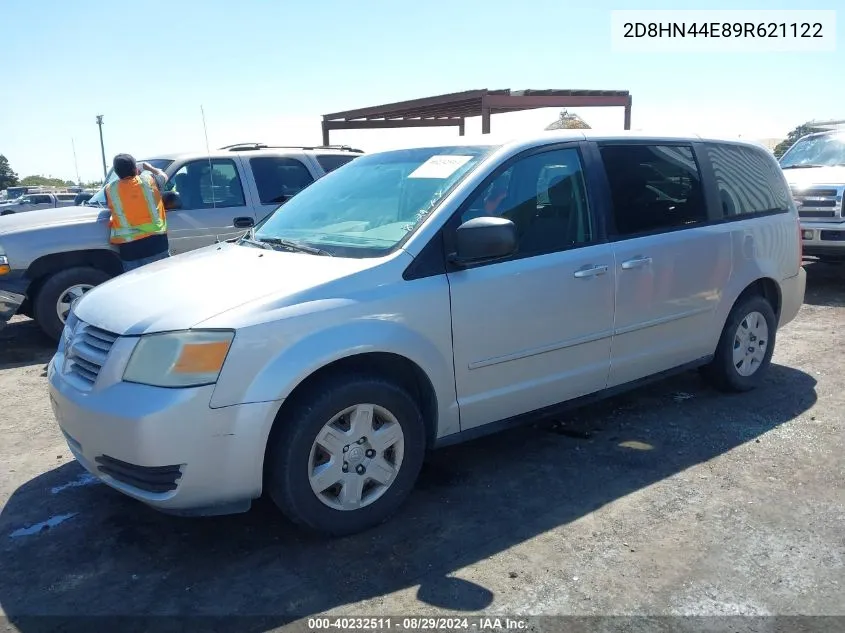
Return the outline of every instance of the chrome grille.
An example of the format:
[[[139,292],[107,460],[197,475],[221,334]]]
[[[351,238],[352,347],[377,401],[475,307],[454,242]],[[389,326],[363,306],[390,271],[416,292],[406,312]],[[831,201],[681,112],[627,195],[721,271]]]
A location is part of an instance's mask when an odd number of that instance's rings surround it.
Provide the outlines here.
[[[78,321],[66,345],[65,373],[75,377],[78,381],[81,388],[91,388],[95,383],[112,347],[119,336],[79,321]]]
[[[835,186],[826,185],[817,187],[803,188],[792,187],[792,194],[799,212],[800,217],[805,220],[816,221],[842,221],[845,217],[843,213],[843,192],[845,192],[845,185]]]

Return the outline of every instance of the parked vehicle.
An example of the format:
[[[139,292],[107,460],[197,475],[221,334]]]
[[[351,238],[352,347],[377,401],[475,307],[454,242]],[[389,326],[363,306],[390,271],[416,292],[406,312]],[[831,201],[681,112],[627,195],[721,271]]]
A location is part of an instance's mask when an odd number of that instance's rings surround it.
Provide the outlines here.
[[[798,140],[780,159],[780,164],[790,185],[801,219],[804,254],[826,261],[845,261],[845,132],[828,131],[807,135]]]
[[[727,391],[750,391],[766,377],[778,328],[794,319],[802,303],[805,285],[797,212],[775,158],[763,146],[727,141],[561,131],[500,145],[487,140],[369,154],[316,182],[247,236],[149,265],[96,288],[75,304],[48,372],[52,407],[72,452],[87,470],[121,492],[167,512],[213,514],[241,511],[265,491],[292,520],[330,535],[356,532],[383,521],[397,509],[412,489],[427,449],[454,443],[636,386],[644,381],[697,366],[715,386]]]
[[[77,192],[74,199],[74,206],[78,206],[82,205],[92,198],[95,195],[96,191],[92,190],[82,190],[84,191]]]
[[[63,193],[39,193],[27,194],[16,199],[12,202],[0,207],[0,215],[7,215],[18,213],[47,209],[53,209],[68,206],[73,206],[76,197],[76,193]]]
[[[228,146],[210,154],[184,153],[145,160],[169,174],[167,190],[178,192],[182,207],[167,214],[171,252],[177,254],[238,236],[264,218],[296,193],[333,169],[361,155],[361,151],[343,147],[282,148],[253,143]],[[122,264],[108,240],[109,213],[103,188],[82,206],[0,217],[0,258],[7,260],[6,270],[0,269],[0,292],[6,293],[8,314],[13,303],[21,304],[13,309],[34,318],[47,335],[57,341],[72,300],[122,271]],[[0,328],[8,320],[0,309]],[[110,172],[107,183],[116,177]]]
[[[32,189],[35,187],[25,186],[14,186],[12,187],[8,187],[6,191],[8,200],[11,201],[24,195],[28,193]]]

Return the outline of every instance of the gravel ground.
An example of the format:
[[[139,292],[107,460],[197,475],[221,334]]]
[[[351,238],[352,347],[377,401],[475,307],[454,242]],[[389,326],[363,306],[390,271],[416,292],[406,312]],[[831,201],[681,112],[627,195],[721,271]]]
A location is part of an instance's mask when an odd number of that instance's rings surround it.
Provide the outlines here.
[[[521,428],[436,453],[427,464],[413,497],[390,523],[362,535],[328,541],[297,531],[263,501],[245,515],[200,519],[166,517],[95,482],[72,459],[52,418],[46,394],[45,366],[53,351],[29,320],[17,319],[0,333],[0,505],[0,604],[8,629],[45,630],[43,615],[219,615],[262,616],[228,621],[225,630],[265,631],[320,613],[355,615],[463,614],[650,615],[845,615],[845,384],[840,355],[845,337],[845,268],[808,264],[808,292],[798,319],[780,332],[769,381],[757,392],[729,397],[708,389],[693,372],[582,410],[560,423]],[[845,617],[832,621],[833,630],[845,629]]]

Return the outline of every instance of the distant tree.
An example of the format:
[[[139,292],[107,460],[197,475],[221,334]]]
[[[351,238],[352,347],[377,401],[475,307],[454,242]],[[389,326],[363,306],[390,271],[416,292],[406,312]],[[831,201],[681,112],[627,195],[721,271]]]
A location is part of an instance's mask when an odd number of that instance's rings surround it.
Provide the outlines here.
[[[42,186],[59,187],[72,186],[73,182],[57,178],[47,177],[40,175],[32,175],[21,179],[21,184],[28,186]]]
[[[16,173],[12,170],[8,161],[4,155],[0,154],[0,191],[9,187],[17,185],[19,181]]]
[[[580,117],[576,114],[570,113],[565,109],[560,112],[558,120],[555,121],[546,127],[545,130],[574,129],[591,129],[589,125]]]
[[[823,131],[821,128],[817,128],[805,123],[797,127],[788,134],[787,138],[775,146],[773,152],[777,158],[780,158],[797,140],[806,135],[816,132]]]

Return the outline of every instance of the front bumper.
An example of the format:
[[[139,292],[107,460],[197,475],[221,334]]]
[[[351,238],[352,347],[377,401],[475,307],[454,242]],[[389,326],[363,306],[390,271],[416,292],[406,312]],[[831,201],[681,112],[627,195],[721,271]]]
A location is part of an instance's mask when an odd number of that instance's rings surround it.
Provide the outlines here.
[[[25,296],[23,295],[0,289],[0,331],[4,328],[6,324],[17,312],[25,300]]]
[[[251,501],[262,494],[264,452],[269,431],[279,406],[277,402],[246,404],[214,409],[208,407],[214,385],[187,389],[167,389],[109,380],[107,366],[91,390],[83,391],[63,372],[65,358],[61,347],[48,365],[49,394],[54,414],[71,451],[83,467],[112,488],[165,512],[206,515],[231,513],[248,509]]]
[[[0,276],[0,328],[1,330],[9,319],[20,311],[21,307],[27,303],[27,291],[31,280],[26,278],[24,270],[14,269],[7,274]]]
[[[816,256],[845,257],[845,223],[819,222],[801,222],[803,251],[805,255]]]

